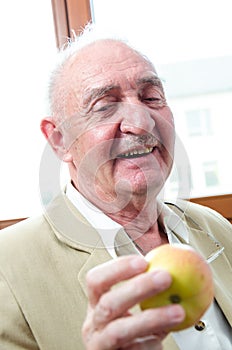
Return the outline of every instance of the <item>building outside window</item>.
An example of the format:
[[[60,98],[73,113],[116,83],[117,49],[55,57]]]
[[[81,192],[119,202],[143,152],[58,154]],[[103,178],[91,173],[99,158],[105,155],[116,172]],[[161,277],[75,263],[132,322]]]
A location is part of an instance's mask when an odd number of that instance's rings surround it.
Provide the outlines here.
[[[218,186],[219,184],[218,167],[217,161],[213,161],[209,162],[204,162],[203,164],[203,168],[205,180],[205,184],[207,187],[211,187]]]
[[[196,136],[207,136],[212,134],[212,127],[210,111],[209,109],[197,109],[195,110],[190,110],[185,113],[186,117],[187,131],[189,136],[193,137]]]

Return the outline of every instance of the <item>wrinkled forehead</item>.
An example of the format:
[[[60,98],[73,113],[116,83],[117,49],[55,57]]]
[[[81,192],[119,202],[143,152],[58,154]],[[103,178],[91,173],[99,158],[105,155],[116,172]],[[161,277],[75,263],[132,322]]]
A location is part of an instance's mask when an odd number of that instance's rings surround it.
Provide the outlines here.
[[[150,61],[149,61],[139,53],[124,43],[116,40],[100,40],[83,48],[77,53],[70,58],[69,62],[67,62],[68,74],[80,82],[90,80],[91,84],[93,84],[99,79],[117,79],[117,77],[126,76],[129,78],[130,76],[142,74],[150,71],[156,74],[155,70]]]
[[[126,91],[127,89],[136,88],[136,81],[152,76],[157,76],[156,72],[150,61],[149,61],[139,53],[122,42],[114,40],[101,40],[84,47],[70,57],[63,66],[62,70],[56,80],[55,87],[53,91],[53,111],[55,115],[70,116],[83,107],[86,94],[92,89],[97,89],[112,85],[119,86],[122,91]]]

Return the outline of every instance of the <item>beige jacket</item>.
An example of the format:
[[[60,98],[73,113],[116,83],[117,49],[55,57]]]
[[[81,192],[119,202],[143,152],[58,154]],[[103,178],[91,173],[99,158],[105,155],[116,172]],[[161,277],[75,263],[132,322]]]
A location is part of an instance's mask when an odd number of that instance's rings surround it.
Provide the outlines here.
[[[87,271],[93,267],[110,259],[108,252],[104,249],[97,233],[84,219],[64,196],[59,196],[53,203],[44,216],[27,220],[4,230],[0,232],[0,350],[36,349],[47,350],[84,350],[81,337],[81,329],[86,312],[87,299],[86,295],[85,276]],[[187,225],[189,231],[190,243],[208,257],[217,248],[210,234],[224,246],[224,252],[211,264],[215,279],[215,290],[216,298],[228,321],[232,326],[232,226],[224,219],[216,213],[204,207],[189,203],[184,214],[177,210],[178,214]],[[164,349],[173,350],[178,349],[171,335],[164,341]]]

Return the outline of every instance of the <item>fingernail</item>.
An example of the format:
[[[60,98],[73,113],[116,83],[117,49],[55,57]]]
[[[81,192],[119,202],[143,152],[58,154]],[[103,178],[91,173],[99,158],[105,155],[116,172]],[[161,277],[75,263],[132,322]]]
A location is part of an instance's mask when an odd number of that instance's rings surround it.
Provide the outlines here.
[[[136,271],[140,272],[144,271],[147,267],[148,264],[145,259],[143,259],[139,257],[134,257],[130,259],[130,264],[132,268]]]
[[[183,321],[185,317],[185,312],[183,308],[179,305],[169,305],[171,306],[167,307],[167,312],[169,316],[173,321],[178,322]]]
[[[167,271],[163,270],[157,270],[152,273],[153,280],[156,286],[158,286],[162,288],[167,288],[171,285],[172,279],[170,275]]]

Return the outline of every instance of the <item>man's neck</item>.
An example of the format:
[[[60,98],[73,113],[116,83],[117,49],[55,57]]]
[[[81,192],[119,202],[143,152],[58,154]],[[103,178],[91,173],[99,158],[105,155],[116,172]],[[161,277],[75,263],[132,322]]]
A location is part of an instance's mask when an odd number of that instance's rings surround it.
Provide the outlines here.
[[[156,223],[146,232],[142,235],[133,241],[143,255],[147,254],[150,250],[155,248],[163,244],[168,243],[168,238],[165,232],[159,227],[158,223]]]
[[[159,211],[157,203],[157,199],[155,195],[149,196],[147,192],[146,194],[142,195],[133,196],[128,204],[126,206],[123,200],[121,204],[119,196],[116,201],[110,202],[108,203],[106,199],[98,201],[94,198],[88,199],[107,216],[115,222],[122,226],[128,235],[134,242],[138,248],[144,255],[153,248],[168,242],[167,235],[158,223]],[[122,203],[122,209],[118,209]]]
[[[149,201],[146,207],[145,205],[142,210],[138,211],[134,208],[127,208],[115,214],[110,214],[106,213],[111,219],[117,222],[122,226],[123,226],[126,232],[134,242],[143,255],[152,249],[164,243],[168,243],[168,239],[166,234],[158,222],[158,218],[159,214],[157,205],[157,201]]]

